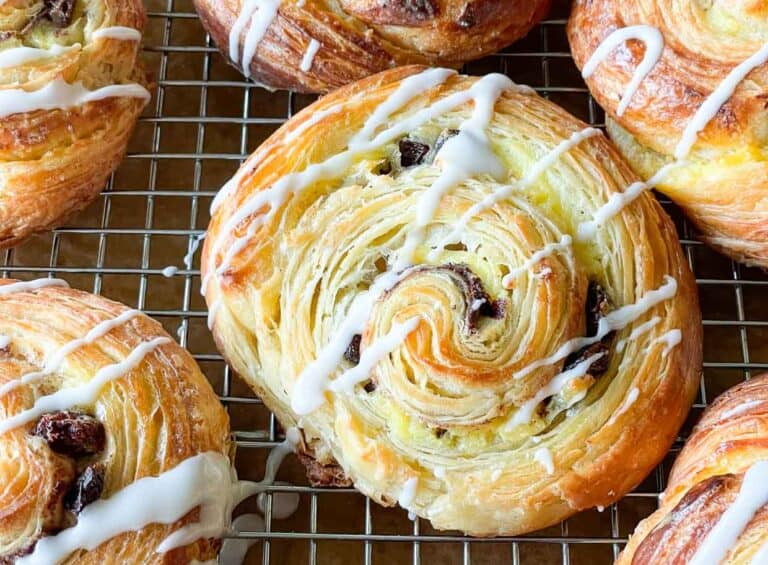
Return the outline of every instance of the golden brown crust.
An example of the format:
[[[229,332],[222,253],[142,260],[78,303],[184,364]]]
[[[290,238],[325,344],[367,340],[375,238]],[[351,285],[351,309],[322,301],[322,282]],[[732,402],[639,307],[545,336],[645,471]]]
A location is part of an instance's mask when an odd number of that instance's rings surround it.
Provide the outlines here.
[[[277,14],[260,43],[247,74],[266,86],[306,92],[326,92],[396,65],[419,63],[454,67],[496,51],[525,35],[547,12],[551,0],[393,0],[307,0],[300,7],[295,0],[282,0]],[[195,0],[195,5],[205,27],[224,55],[229,58],[230,32],[246,0]],[[308,71],[301,71],[301,62],[313,38],[321,45]]]
[[[740,491],[745,472],[756,462],[768,459],[768,375],[763,375],[732,388],[719,397],[705,412],[674,465],[659,509],[639,525],[618,561],[619,565],[654,563],[684,564],[688,562]],[[768,539],[768,507],[758,511],[741,534],[726,561],[730,564],[749,564],[753,556]]]
[[[76,517],[62,508],[62,499],[72,487],[75,476],[89,465],[104,470],[104,485],[101,496],[105,498],[142,477],[159,475],[200,452],[215,451],[229,455],[230,444],[228,418],[207,381],[190,354],[171,340],[148,354],[135,370],[105,386],[94,405],[76,408],[97,417],[106,432],[106,447],[92,455],[55,447],[70,454],[54,454],[50,434],[35,435],[35,421],[0,435],[0,560],[30,551],[37,539],[73,524]],[[51,287],[0,296],[0,335],[10,337],[10,344],[0,352],[0,386],[39,369],[50,355],[72,340],[84,337],[96,324],[112,319],[127,311],[125,306],[81,291]],[[168,336],[158,323],[141,314],[70,354],[61,368],[39,382],[15,389],[0,398],[0,420],[29,408],[38,396],[87,382],[101,367],[122,361],[140,343]],[[214,558],[220,544],[214,540],[202,540],[163,555],[154,552],[161,542],[173,531],[197,519],[197,509],[178,522],[169,526],[151,525],[139,531],[119,535],[90,552],[77,552],[63,562],[87,565],[101,563],[183,563]],[[100,442],[86,443],[89,450],[99,449]],[[13,282],[3,279],[0,286]]]
[[[353,345],[331,378],[350,368],[375,340],[412,315],[424,321],[349,394],[313,391],[327,402],[301,418],[290,404],[302,390],[297,377],[336,335],[353,301],[391,261],[414,222],[419,200],[440,174],[441,167],[428,159],[409,168],[402,165],[403,148],[411,156],[425,153],[402,145],[405,138],[435,147],[443,135],[459,127],[472,114],[470,101],[345,162],[329,179],[313,181],[307,167],[338,159],[367,120],[407,79],[425,69],[407,66],[373,76],[324,97],[292,119],[256,151],[224,194],[208,228],[202,266],[215,339],[224,356],[286,426],[299,425],[318,462],[339,464],[358,489],[383,504],[394,504],[408,479],[418,478],[418,493],[410,509],[442,529],[459,529],[475,535],[515,534],[548,526],[578,511],[609,504],[637,485],[665,455],[688,411],[696,390],[701,362],[701,327],[694,280],[684,260],[673,225],[651,194],[643,194],[604,226],[596,240],[576,241],[577,226],[636,179],[602,134],[581,141],[548,168],[540,179],[472,219],[454,246],[439,246],[441,231],[498,186],[487,175],[459,184],[440,199],[437,215],[416,253],[418,264],[406,270],[398,283],[375,301],[356,350]],[[509,162],[503,181],[511,183],[528,173],[536,161],[586,126],[547,100],[509,89],[499,97],[489,131],[493,148]],[[517,380],[513,375],[555,353],[569,339],[586,335],[593,313],[629,305],[663,284],[667,274],[678,281],[677,293],[613,336],[606,336],[609,362],[540,404],[527,425],[513,425],[514,414],[572,361],[546,363]],[[454,75],[438,86],[421,90],[376,130],[394,128],[447,98],[467,92],[479,79]],[[516,269],[546,244],[561,240],[561,234],[573,235],[573,252],[554,253],[525,272],[510,290],[502,285],[504,269]],[[618,342],[658,315],[652,329],[618,348]],[[664,354],[661,338],[679,328],[681,343]],[[610,300],[594,300],[592,281],[600,284]],[[550,476],[541,462],[548,449],[555,465]],[[281,201],[276,186],[295,190]]]
[[[64,110],[40,110],[14,114],[0,118],[0,248],[15,245],[31,234],[56,227],[95,199],[122,158],[137,119],[147,102],[143,98],[111,97]],[[0,89],[41,90],[58,78],[71,84],[82,82],[87,89],[93,90],[110,85],[136,83],[147,86],[148,80],[141,63],[139,42],[109,38],[94,38],[93,33],[106,27],[121,26],[143,31],[146,17],[140,0],[76,0],[69,24],[58,28],[45,18],[32,17],[44,4],[39,0],[31,0],[24,2],[7,2],[0,6],[0,32],[5,32],[0,40],[0,52],[20,47],[47,48],[54,44],[71,49],[57,56],[31,60],[15,66],[0,68]]]
[[[653,26],[661,31],[665,44],[661,59],[641,84],[623,116],[617,114],[618,104],[645,52],[642,42],[633,40],[615,50],[587,81],[591,92],[608,114],[608,128],[611,136],[635,170],[647,179],[673,158],[675,148],[683,131],[705,100],[733,69],[764,46],[768,25],[768,3],[762,0],[750,2],[713,2],[654,0],[576,0],[568,26],[569,37],[576,65],[581,68],[605,38],[616,29],[641,24]],[[704,240],[722,252],[749,264],[768,267],[768,103],[768,63],[752,71],[700,135],[687,163],[658,187],[679,204],[701,232]]]

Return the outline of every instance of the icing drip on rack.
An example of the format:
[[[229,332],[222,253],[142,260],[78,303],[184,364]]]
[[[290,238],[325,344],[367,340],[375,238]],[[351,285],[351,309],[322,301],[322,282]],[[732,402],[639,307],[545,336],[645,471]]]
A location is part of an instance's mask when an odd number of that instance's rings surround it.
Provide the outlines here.
[[[631,39],[642,41],[645,45],[645,53],[622,97],[617,109],[618,117],[623,115],[640,85],[645,78],[660,60],[664,47],[664,38],[659,29],[648,25],[636,25],[618,29],[608,35],[598,47],[584,66],[582,73],[584,79],[590,78],[605,59],[619,46]]]
[[[37,91],[27,91],[23,89],[14,89],[0,90],[0,119],[14,114],[30,112],[40,110],[63,110],[93,102],[116,97],[137,98],[147,101],[151,98],[149,91],[139,84],[126,84],[106,86],[93,91],[87,90],[82,83],[68,84],[63,78],[59,77]]]
[[[149,353],[161,346],[172,342],[169,338],[159,337],[138,346],[121,362],[106,366],[99,370],[90,381],[80,386],[60,389],[55,393],[38,398],[32,408],[23,411],[0,422],[0,435],[27,423],[34,421],[45,413],[66,410],[78,406],[84,406],[93,403],[104,386],[110,382],[122,377],[137,367]]]
[[[723,514],[715,526],[709,532],[689,562],[689,565],[716,565],[723,562],[745,528],[754,517],[758,510],[768,503],[768,461],[760,461],[749,468],[744,476],[740,491],[736,499]]]

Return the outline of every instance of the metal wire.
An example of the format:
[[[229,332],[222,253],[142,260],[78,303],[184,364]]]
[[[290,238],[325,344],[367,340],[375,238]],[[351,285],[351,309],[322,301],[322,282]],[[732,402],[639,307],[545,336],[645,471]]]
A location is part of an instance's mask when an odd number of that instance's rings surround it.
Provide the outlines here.
[[[313,98],[291,93],[266,93],[228,67],[205,35],[189,0],[148,0],[149,18],[145,50],[149,67],[156,71],[156,94],[139,125],[126,161],[112,178],[98,201],[66,227],[36,238],[0,256],[0,269],[5,277],[28,278],[51,275],[68,279],[74,287],[89,289],[140,308],[175,332],[202,366],[229,411],[239,451],[237,464],[241,476],[258,479],[267,451],[280,440],[277,421],[224,364],[205,328],[206,307],[199,296],[198,258],[186,266],[181,259],[207,225],[210,199],[252,149]],[[667,459],[636,491],[602,513],[592,510],[571,518],[560,525],[528,536],[473,540],[455,532],[436,532],[424,521],[409,522],[403,510],[381,508],[352,489],[320,489],[307,486],[276,485],[266,498],[265,532],[243,532],[240,537],[261,540],[249,553],[249,563],[429,564],[538,563],[612,563],[638,521],[654,510],[674,456],[692,426],[686,426]],[[692,421],[717,393],[768,368],[768,305],[765,300],[768,278],[764,272],[739,266],[699,244],[692,229],[669,202],[662,201],[677,223],[686,256],[697,277],[705,321],[705,362],[700,395],[692,412]],[[468,73],[504,72],[518,82],[529,84],[585,121],[601,127],[604,116],[581,80],[570,57],[564,31],[568,1],[556,2],[551,16],[521,42],[499,54],[467,66]],[[302,500],[296,516],[286,520],[272,519],[272,495],[283,492],[298,493]],[[280,473],[296,485],[306,485],[298,465],[289,463]],[[179,265],[179,272],[170,280],[162,276],[165,265]]]

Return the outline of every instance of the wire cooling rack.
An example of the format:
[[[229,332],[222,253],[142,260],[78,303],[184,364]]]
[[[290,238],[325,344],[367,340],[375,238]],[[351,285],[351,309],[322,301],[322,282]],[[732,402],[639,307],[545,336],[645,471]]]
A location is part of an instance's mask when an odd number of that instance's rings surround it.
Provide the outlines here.
[[[199,23],[190,0],[146,0],[149,18],[145,44],[146,65],[155,72],[156,93],[138,126],[126,160],[110,180],[98,201],[64,227],[0,254],[1,275],[24,279],[51,275],[67,279],[74,288],[88,289],[141,309],[162,322],[193,353],[228,409],[238,446],[237,467],[241,477],[256,480],[262,476],[266,454],[282,437],[276,420],[247,387],[232,375],[217,352],[206,326],[206,307],[199,295],[199,254],[186,265],[183,258],[207,225],[209,204],[216,191],[236,170],[242,160],[287,119],[314,98],[285,92],[270,93],[244,80],[215,50]],[[278,477],[294,486],[275,486],[266,500],[265,532],[241,532],[240,537],[255,539],[247,563],[278,564],[491,564],[611,564],[638,522],[653,511],[675,455],[704,407],[723,390],[768,368],[768,274],[735,264],[702,245],[671,203],[663,202],[675,221],[690,265],[696,274],[704,317],[705,362],[701,390],[688,422],[668,457],[637,490],[603,512],[587,511],[544,531],[514,538],[472,539],[455,532],[437,532],[425,520],[409,521],[401,508],[383,509],[352,489],[319,489],[309,487],[296,459],[286,461]],[[568,1],[556,1],[551,15],[523,40],[501,53],[467,66],[467,73],[505,72],[517,82],[527,84],[587,122],[601,127],[604,115],[589,95],[572,61],[565,35]],[[273,519],[271,496],[284,491],[300,494],[300,509],[286,520]],[[161,273],[169,264],[180,267],[176,275],[168,279]]]

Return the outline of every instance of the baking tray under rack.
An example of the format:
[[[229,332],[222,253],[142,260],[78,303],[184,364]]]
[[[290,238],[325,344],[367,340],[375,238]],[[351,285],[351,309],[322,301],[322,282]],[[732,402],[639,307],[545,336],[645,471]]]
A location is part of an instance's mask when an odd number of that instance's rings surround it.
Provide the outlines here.
[[[193,353],[228,410],[238,446],[237,466],[241,478],[261,479],[268,450],[282,439],[276,420],[254,395],[232,374],[216,350],[206,326],[206,307],[199,294],[199,252],[188,266],[182,259],[209,222],[208,209],[215,192],[236,170],[243,159],[287,119],[315,98],[286,92],[270,93],[244,80],[216,51],[199,23],[190,0],[146,0],[149,17],[144,53],[157,82],[156,93],[138,126],[127,157],[96,202],[66,226],[0,254],[0,274],[21,279],[50,276],[67,279],[73,287],[90,290],[139,308],[157,319]],[[266,504],[265,531],[239,534],[258,541],[249,552],[247,564],[313,565],[430,564],[450,565],[551,564],[611,564],[637,523],[655,509],[673,459],[705,406],[724,389],[768,369],[768,274],[733,263],[702,245],[676,209],[662,200],[677,225],[685,253],[697,278],[704,318],[704,371],[700,392],[685,428],[664,462],[632,493],[603,512],[587,511],[545,530],[521,537],[472,539],[455,532],[437,532],[424,520],[409,521],[403,509],[383,509],[352,489],[310,488],[295,457],[286,461],[277,478],[293,486],[275,486],[270,492],[296,492],[301,496],[298,511],[286,520],[273,519],[270,502]],[[605,117],[588,92],[571,59],[565,33],[569,1],[556,1],[550,16],[521,41],[501,53],[467,66],[467,74],[506,73],[516,82],[527,84],[590,124],[602,126]],[[181,268],[174,278],[165,278],[161,271],[170,264]]]

